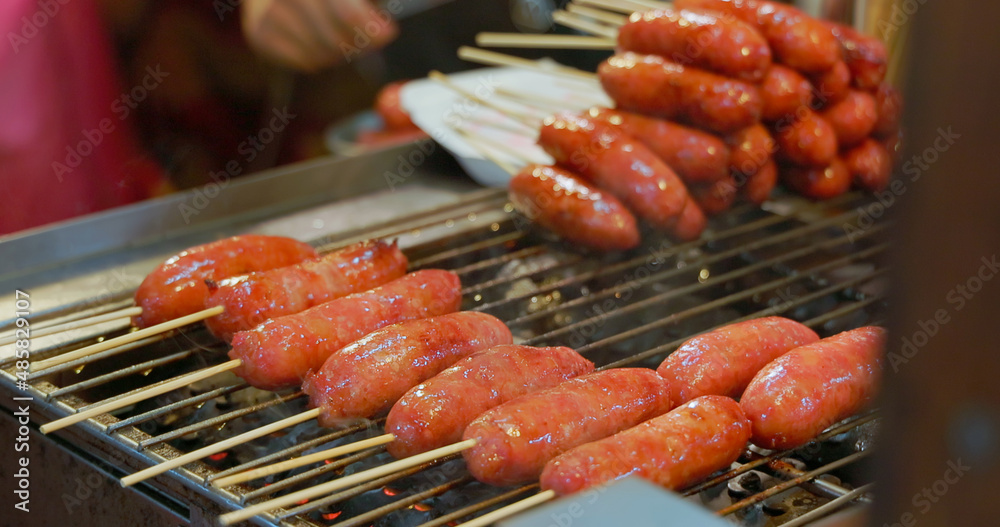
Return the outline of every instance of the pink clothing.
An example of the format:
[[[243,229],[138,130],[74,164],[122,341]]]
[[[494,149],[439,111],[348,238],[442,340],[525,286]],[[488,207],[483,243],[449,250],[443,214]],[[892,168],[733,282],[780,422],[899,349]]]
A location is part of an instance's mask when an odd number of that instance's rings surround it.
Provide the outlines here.
[[[0,234],[7,233],[145,199],[162,183],[162,170],[140,151],[130,120],[135,108],[159,82],[170,82],[169,74],[157,71],[154,64],[143,82],[127,89],[121,88],[113,63],[114,55],[96,8],[90,0],[3,0],[0,4],[0,31],[4,41],[0,45],[0,188],[5,196],[0,207]]]

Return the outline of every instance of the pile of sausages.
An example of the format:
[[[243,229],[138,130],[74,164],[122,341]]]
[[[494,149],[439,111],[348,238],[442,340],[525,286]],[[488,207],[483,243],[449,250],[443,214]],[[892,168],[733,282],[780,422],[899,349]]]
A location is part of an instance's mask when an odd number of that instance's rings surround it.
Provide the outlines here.
[[[767,449],[785,449],[804,444],[832,424],[857,412],[874,396],[885,332],[872,326],[821,339],[812,330],[790,319],[768,317],[732,324],[688,340],[655,370],[624,367],[594,372],[594,364],[567,347],[539,348],[513,345],[511,332],[502,321],[486,313],[460,312],[461,290],[457,274],[442,270],[423,270],[406,274],[407,259],[394,244],[369,240],[311,259],[303,244],[283,238],[247,235],[186,250],[151,273],[137,294],[137,304],[158,308],[143,311],[143,321],[149,324],[157,313],[180,313],[213,305],[225,306],[225,316],[209,323],[213,331],[232,340],[230,356],[243,362],[235,372],[257,388],[278,389],[301,385],[325,427],[387,413],[386,431],[396,437],[388,448],[394,456],[405,457],[473,438],[475,444],[463,453],[473,477],[488,484],[509,485],[540,479],[543,487],[564,495],[634,473],[672,489],[682,488],[727,467],[741,455],[748,440]],[[252,268],[259,270],[235,276],[229,274]],[[300,261],[280,268],[279,262]]]
[[[529,166],[513,177],[510,187],[512,201],[525,215],[571,242],[604,251],[632,248],[640,242],[635,218],[685,241],[697,238],[705,225],[705,215],[725,212],[739,197],[756,205],[766,201],[780,178],[791,189],[813,199],[830,199],[855,187],[875,192],[888,184],[900,139],[901,94],[884,80],[888,59],[884,43],[841,24],[815,19],[788,5],[764,0],[677,0],[674,7],[634,13],[619,31],[616,54],[599,65],[598,75],[603,88],[616,104],[616,109],[595,108],[581,114],[559,114],[544,121],[538,143],[557,161],[555,167]]]

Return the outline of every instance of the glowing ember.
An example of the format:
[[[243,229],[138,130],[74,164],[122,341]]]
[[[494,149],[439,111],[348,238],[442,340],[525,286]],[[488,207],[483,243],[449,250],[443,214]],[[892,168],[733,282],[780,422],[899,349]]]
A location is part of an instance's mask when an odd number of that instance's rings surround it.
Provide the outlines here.
[[[228,456],[228,452],[221,452],[219,453],[208,456],[210,457],[208,458],[214,461],[220,461],[224,459]]]
[[[388,496],[394,496],[398,494],[398,491],[394,490],[389,487],[384,487],[383,490],[384,494]]]
[[[343,511],[337,511],[335,512],[334,512],[322,514],[322,518],[325,520],[331,520],[335,519],[341,515]]]
[[[308,503],[309,500],[308,499],[304,499],[296,503],[298,505],[303,505],[307,503]]]
[[[412,507],[418,511],[422,512],[426,512],[432,510],[432,507],[423,503],[417,503]]]

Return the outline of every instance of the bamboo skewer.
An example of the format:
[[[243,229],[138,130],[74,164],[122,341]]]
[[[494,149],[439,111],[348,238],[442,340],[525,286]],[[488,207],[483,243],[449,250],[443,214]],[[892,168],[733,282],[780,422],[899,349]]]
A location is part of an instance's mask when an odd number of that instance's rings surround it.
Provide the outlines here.
[[[476,439],[470,439],[413,456],[378,467],[344,477],[247,507],[243,509],[220,515],[219,520],[222,525],[228,525],[245,520],[262,513],[273,510],[359,484],[445,457],[470,448],[476,444]]]
[[[484,141],[461,128],[452,127],[458,133],[477,151],[487,160],[497,165],[510,175],[516,174],[517,169],[512,165],[489,152]]]
[[[315,408],[233,437],[212,445],[207,446],[176,458],[168,460],[125,477],[121,478],[121,486],[127,487],[162,473],[198,460],[208,456],[274,432],[309,420],[319,416],[320,408]]]
[[[225,309],[221,306],[217,306],[133,332],[44,360],[32,363],[32,371],[38,371],[86,356],[172,330],[188,324],[203,320],[221,313]]]
[[[115,410],[156,396],[193,383],[222,372],[234,369],[243,363],[239,358],[182,376],[161,385],[146,389],[127,397],[94,406],[78,413],[41,425],[40,430],[46,434],[67,427],[95,416]]]
[[[557,10],[552,13],[553,20],[558,23],[567,27],[595,35],[613,39],[617,38],[618,29],[610,26],[595,22],[579,15],[562,10]]]
[[[574,3],[570,3],[565,7],[568,12],[587,17],[610,25],[619,27],[625,24],[628,20],[628,16],[607,11]]]
[[[630,0],[574,0],[575,4],[594,7],[614,12],[629,14],[644,9],[644,6]]]
[[[539,35],[515,33],[480,32],[476,36],[476,45],[486,47],[513,47],[536,48],[571,49],[595,49],[599,50],[614,49],[616,41],[612,39],[598,36],[566,35],[551,34],[547,35]]]
[[[352,453],[391,442],[395,440],[395,436],[391,434],[384,434],[375,437],[332,448],[319,452],[302,456],[285,461],[268,465],[214,480],[210,483],[215,487],[222,488],[279,473],[313,463]]]
[[[495,522],[513,515],[517,513],[551,500],[556,497],[556,493],[551,490],[546,490],[532,496],[496,510],[467,522],[461,524],[457,527],[485,527]]]
[[[122,319],[127,320],[142,313],[142,307],[131,307],[81,319],[73,320],[39,328],[32,327],[31,338],[35,338],[72,330],[88,327],[106,322]],[[17,341],[16,333],[5,337],[0,338],[0,346],[7,345]]]
[[[428,78],[445,86],[466,98],[476,102],[524,125],[529,127],[533,127],[535,122],[540,120],[539,117],[500,106],[489,100],[479,96],[463,88],[452,81],[445,75],[438,71],[434,70],[428,73]]]
[[[503,66],[516,67],[553,75],[559,75],[589,81],[595,81],[599,78],[593,73],[562,65],[547,66],[540,62],[468,46],[463,46],[458,49],[458,55],[461,59],[476,63],[494,66]]]

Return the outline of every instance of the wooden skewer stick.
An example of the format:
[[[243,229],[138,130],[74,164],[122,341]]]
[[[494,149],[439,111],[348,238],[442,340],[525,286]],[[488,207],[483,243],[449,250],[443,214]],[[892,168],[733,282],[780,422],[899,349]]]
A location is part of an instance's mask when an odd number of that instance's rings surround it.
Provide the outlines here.
[[[469,144],[487,160],[497,165],[510,175],[514,175],[518,171],[515,167],[506,161],[494,155],[489,149],[484,141],[463,129],[456,127],[452,128],[465,139]]]
[[[517,513],[546,502],[556,497],[556,493],[551,490],[546,490],[532,496],[496,510],[465,523],[459,524],[459,527],[485,527],[495,522],[513,515]]]
[[[481,32],[476,35],[476,45],[486,47],[514,47],[560,49],[595,49],[599,50],[614,49],[616,41],[610,38],[578,35],[566,35],[552,34],[540,35],[513,33]]]
[[[567,27],[595,35],[602,36],[611,39],[617,38],[618,29],[613,27],[598,23],[581,16],[562,10],[557,10],[552,13],[553,20],[557,23]]]
[[[539,62],[468,46],[463,46],[458,49],[458,57],[464,60],[487,65],[516,67],[553,75],[558,75],[591,81],[597,80],[597,74],[562,65],[547,66]]]
[[[223,306],[217,306],[136,331],[73,351],[44,360],[32,363],[31,370],[38,371],[112,348],[133,342],[154,335],[162,333],[220,314],[224,310]]]
[[[635,4],[647,9],[653,9],[672,8],[672,2],[667,2],[652,0],[626,0],[626,3]]]
[[[629,0],[573,0],[576,4],[595,7],[610,11],[626,14],[630,14],[637,11],[644,9],[644,6]]]
[[[214,480],[210,483],[217,488],[221,488],[279,473],[313,463],[337,457],[394,441],[396,437],[392,434],[385,434],[375,437],[343,445],[312,454],[302,456],[285,461],[268,465]]]
[[[566,8],[568,12],[584,16],[614,26],[619,27],[627,23],[628,17],[624,15],[613,13],[604,10],[573,3],[569,3]]]
[[[413,456],[378,467],[334,480],[260,503],[235,511],[221,515],[219,519],[222,525],[228,525],[245,520],[262,513],[284,507],[305,500],[353,486],[432,461],[470,448],[476,444],[476,439],[470,439]]]
[[[133,316],[139,315],[142,311],[142,307],[131,307],[94,316],[60,323],[39,328],[32,327],[31,338],[35,338],[95,325],[120,319],[129,319]],[[11,344],[17,340],[16,333],[0,339],[0,346]]]
[[[438,71],[434,70],[428,73],[428,78],[445,86],[466,98],[474,101],[503,115],[520,122],[520,123],[530,127],[537,126],[536,122],[541,121],[539,117],[500,106],[491,101],[481,97],[459,86],[445,75]]]
[[[103,404],[97,405],[82,411],[40,426],[40,430],[46,434],[67,427],[94,416],[109,412],[156,396],[193,383],[219,373],[234,369],[243,363],[239,358],[185,375],[158,386],[146,389],[129,396]]]
[[[565,100],[559,100],[532,93],[520,92],[501,87],[496,88],[497,95],[498,94],[526,105],[550,112],[555,111],[576,109]]]
[[[319,416],[320,408],[315,408],[233,437],[215,444],[207,446],[189,453],[153,466],[121,479],[121,486],[127,487],[167,471],[201,459],[208,456],[225,450],[232,447],[314,418]]]

